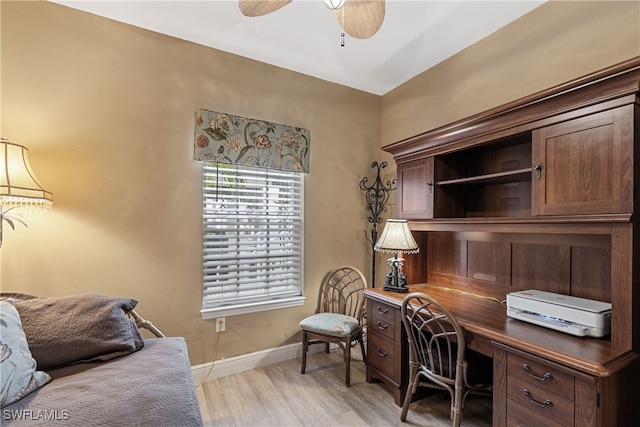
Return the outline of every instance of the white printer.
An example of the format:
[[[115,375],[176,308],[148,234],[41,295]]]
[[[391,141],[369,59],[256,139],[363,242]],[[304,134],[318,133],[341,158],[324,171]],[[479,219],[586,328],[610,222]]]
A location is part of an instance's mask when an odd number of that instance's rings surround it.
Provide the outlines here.
[[[507,316],[577,336],[601,337],[610,334],[611,304],[603,302],[559,294],[537,290],[526,290],[507,294]]]

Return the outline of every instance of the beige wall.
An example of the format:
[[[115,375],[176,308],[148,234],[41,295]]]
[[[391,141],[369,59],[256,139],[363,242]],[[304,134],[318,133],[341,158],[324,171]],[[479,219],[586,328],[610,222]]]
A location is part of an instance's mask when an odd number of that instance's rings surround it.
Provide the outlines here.
[[[308,300],[304,307],[229,318],[218,357],[228,357],[298,341],[298,320],[314,310],[318,282],[327,268],[349,262],[368,272],[370,255],[362,233],[367,227],[358,180],[371,175],[370,162],[375,159],[392,160],[377,147],[454,121],[640,54],[640,2],[550,2],[382,97],[374,96],[48,3],[1,2],[2,117],[0,133],[30,148],[32,163],[45,187],[54,192],[54,210],[29,218],[29,229],[7,230],[0,258],[2,289],[47,295],[93,291],[139,298],[139,311],[169,334],[186,336],[193,365],[211,360],[214,354],[213,323],[201,320],[200,213],[200,167],[190,159],[194,110],[206,108],[310,128],[312,140],[311,173],[305,178],[305,281]],[[377,270],[384,274],[384,259]],[[396,170],[391,160],[388,173]]]
[[[90,291],[139,299],[138,311],[168,334],[186,336],[193,365],[210,361],[214,355],[214,321],[203,321],[199,312],[201,304],[201,166],[191,159],[195,109],[204,108],[308,128],[312,134],[311,173],[305,177],[305,278],[307,301],[303,307],[227,318],[227,332],[222,336],[219,357],[228,357],[299,341],[299,320],[314,311],[318,284],[326,270],[346,262],[367,271],[370,267],[363,230],[368,226],[358,181],[370,171],[370,162],[379,155],[380,97],[351,89],[49,3],[1,1],[2,136],[29,147],[32,165],[43,185],[54,194],[54,210],[28,218],[29,228],[6,229],[1,255],[1,287],[6,290],[53,296]]]
[[[404,139],[551,87],[592,72],[640,55],[640,1],[552,1],[545,3],[519,19],[452,57],[421,74],[383,96],[382,134],[381,143],[384,145]]]

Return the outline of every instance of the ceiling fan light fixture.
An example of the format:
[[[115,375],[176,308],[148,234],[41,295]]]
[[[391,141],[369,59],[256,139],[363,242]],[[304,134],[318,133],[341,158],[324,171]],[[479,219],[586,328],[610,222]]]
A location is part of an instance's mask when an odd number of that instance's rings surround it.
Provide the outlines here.
[[[344,4],[346,0],[323,0],[323,2],[328,9],[335,10],[340,9]]]
[[[342,30],[341,35],[342,41],[341,45],[344,46],[344,33],[345,33],[356,39],[365,39],[373,36],[381,28],[385,15],[385,0],[322,0],[324,4],[328,9],[333,10]],[[254,17],[266,15],[276,11],[292,2],[292,0],[239,0],[239,8],[242,14],[249,17]]]
[[[239,0],[239,8],[242,14],[248,17],[254,17],[263,16],[276,11],[290,3],[293,0]]]
[[[352,37],[358,39],[365,39],[373,36],[381,28],[385,15],[385,0],[350,0],[345,2],[343,9],[340,11],[334,11],[334,14],[345,32]]]

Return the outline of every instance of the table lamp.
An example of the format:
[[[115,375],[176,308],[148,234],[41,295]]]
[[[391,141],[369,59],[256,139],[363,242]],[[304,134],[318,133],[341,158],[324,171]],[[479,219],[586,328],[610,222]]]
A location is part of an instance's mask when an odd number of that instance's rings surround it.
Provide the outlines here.
[[[13,143],[4,138],[0,138],[0,248],[2,244],[2,226],[4,221],[15,229],[14,222],[19,222],[26,226],[24,220],[8,213],[13,209],[23,206],[35,206],[52,207],[52,193],[45,190],[38,181],[29,164],[27,147]]]
[[[388,264],[391,269],[386,275],[384,290],[389,291],[403,293],[408,292],[406,280],[406,275],[400,271],[404,258],[398,258],[398,252],[417,253],[419,248],[409,228],[406,220],[394,219],[389,219],[386,223],[381,235],[374,247],[375,251],[394,253],[394,257],[388,259]]]

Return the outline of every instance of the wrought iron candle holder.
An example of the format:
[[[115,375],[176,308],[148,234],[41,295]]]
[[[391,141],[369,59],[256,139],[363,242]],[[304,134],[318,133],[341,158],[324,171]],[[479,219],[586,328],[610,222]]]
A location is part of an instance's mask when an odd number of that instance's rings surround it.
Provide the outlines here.
[[[369,180],[366,176],[359,182],[360,188],[364,194],[366,202],[366,209],[368,213],[368,222],[372,224],[372,228],[369,232],[365,231],[365,235],[372,247],[372,269],[371,286],[375,288],[375,277],[376,253],[374,246],[378,239],[377,225],[383,222],[382,214],[388,210],[386,206],[390,196],[390,192],[396,189],[396,179],[388,180],[384,184],[381,178],[381,170],[387,168],[387,162],[379,163],[375,161],[371,163],[371,168],[376,168],[376,175],[369,186]]]

